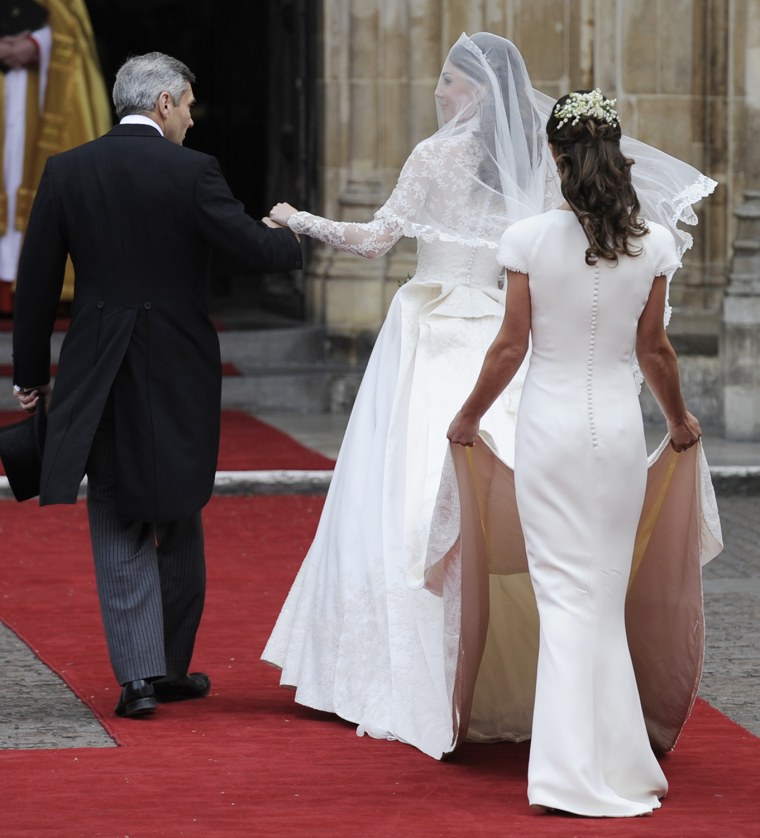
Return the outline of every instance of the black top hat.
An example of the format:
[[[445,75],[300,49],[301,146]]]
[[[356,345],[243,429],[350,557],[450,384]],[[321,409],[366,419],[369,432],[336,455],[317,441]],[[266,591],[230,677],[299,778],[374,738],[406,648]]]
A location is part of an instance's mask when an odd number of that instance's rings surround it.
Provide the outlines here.
[[[32,416],[19,423],[0,428],[0,454],[11,489],[17,501],[23,501],[38,495],[40,490],[42,455],[47,422],[46,412],[41,404]]]

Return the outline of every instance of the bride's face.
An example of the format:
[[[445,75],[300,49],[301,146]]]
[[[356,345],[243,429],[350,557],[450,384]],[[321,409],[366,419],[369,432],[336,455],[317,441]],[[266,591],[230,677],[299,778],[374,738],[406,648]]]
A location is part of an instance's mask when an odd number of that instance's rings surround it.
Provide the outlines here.
[[[447,61],[444,66],[434,94],[443,122],[448,122],[454,117],[474,102],[474,92],[472,86],[463,73],[456,68],[451,62]]]

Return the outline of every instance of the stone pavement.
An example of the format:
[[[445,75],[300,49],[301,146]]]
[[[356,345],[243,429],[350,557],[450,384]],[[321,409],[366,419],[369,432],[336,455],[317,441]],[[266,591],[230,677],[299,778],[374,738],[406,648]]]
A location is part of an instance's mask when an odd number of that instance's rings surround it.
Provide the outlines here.
[[[760,495],[719,495],[718,499],[725,546],[724,552],[705,567],[703,576],[706,628],[706,651],[700,695],[735,721],[760,737],[760,514]]]
[[[704,673],[700,695],[733,719],[760,737],[760,519],[760,444],[730,442],[708,433],[703,441],[718,493],[725,546],[724,552],[704,569],[704,587],[707,639]],[[113,743],[88,709],[16,636],[0,623],[0,748],[15,749],[85,747],[113,747]],[[335,458],[345,428],[346,414],[284,412],[258,413],[259,417],[326,455]],[[294,479],[281,473],[251,476],[248,483],[229,477],[220,481],[219,492],[324,491],[329,481],[329,472]],[[245,395],[257,387],[256,380],[246,376],[234,382],[233,399],[224,398],[225,406],[245,407]],[[223,360],[240,361],[225,352],[225,345],[239,353],[246,342],[231,334],[222,335]],[[0,379],[0,410],[16,406],[9,394],[11,381]],[[649,428],[648,440],[651,451],[664,435],[662,428]],[[0,517],[12,516],[13,500],[0,500]],[[7,337],[0,334],[0,362],[10,356]]]

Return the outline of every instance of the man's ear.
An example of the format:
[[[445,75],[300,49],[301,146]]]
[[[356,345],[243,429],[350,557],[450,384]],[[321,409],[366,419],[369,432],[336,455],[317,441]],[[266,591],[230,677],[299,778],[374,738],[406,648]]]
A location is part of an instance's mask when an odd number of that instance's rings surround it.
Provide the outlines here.
[[[168,91],[162,91],[159,95],[157,102],[157,109],[160,114],[165,117],[170,111],[173,104],[172,98]]]

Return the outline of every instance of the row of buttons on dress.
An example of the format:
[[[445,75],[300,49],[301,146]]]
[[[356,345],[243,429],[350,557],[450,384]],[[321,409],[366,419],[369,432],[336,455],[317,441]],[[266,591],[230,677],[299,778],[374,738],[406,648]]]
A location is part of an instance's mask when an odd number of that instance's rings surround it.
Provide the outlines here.
[[[588,419],[593,448],[598,448],[598,440],[594,414],[593,397],[593,371],[596,333],[597,329],[600,274],[598,263],[595,267],[594,286],[592,298],[592,307],[587,362],[586,388]]]

